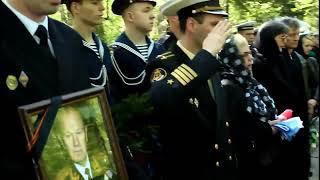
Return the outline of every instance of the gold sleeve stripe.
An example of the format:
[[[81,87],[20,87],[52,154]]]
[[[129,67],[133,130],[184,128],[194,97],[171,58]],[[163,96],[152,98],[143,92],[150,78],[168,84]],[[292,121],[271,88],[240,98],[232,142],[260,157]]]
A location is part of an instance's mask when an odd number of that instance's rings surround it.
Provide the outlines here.
[[[182,67],[188,71],[189,73],[195,77],[197,77],[198,76],[196,72],[188,66],[185,64],[181,64],[181,68]]]
[[[177,68],[179,70],[187,76],[188,76],[189,79],[192,80],[195,78],[186,70],[180,66]]]
[[[164,57],[168,58],[176,55],[174,54],[168,54],[168,55]]]
[[[167,55],[171,53],[171,51],[168,51],[162,54],[159,55],[165,56],[163,55]]]
[[[178,69],[175,69],[174,72],[180,76],[185,82],[186,82],[188,83],[192,80],[190,79],[182,72]]]
[[[187,84],[179,75],[174,72],[172,72],[171,75],[173,76],[184,86]]]

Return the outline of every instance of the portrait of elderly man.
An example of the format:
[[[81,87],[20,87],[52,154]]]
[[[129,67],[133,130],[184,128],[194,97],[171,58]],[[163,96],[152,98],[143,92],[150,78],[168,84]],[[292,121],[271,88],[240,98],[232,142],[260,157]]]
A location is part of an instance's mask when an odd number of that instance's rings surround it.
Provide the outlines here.
[[[71,162],[60,169],[57,174],[55,179],[60,180],[68,179],[69,180],[82,180],[97,179],[110,180],[117,179],[116,174],[110,165],[110,161],[105,161],[106,153],[102,150],[92,151],[96,153],[89,154],[88,140],[88,129],[85,123],[84,119],[78,109],[68,106],[60,108],[57,114],[56,123],[55,123],[57,130],[59,138],[61,138],[65,149],[69,157],[67,159]]]

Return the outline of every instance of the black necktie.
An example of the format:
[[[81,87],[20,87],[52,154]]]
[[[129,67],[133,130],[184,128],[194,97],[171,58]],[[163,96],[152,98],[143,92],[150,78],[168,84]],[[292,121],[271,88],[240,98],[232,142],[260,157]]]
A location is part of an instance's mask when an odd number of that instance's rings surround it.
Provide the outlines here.
[[[44,52],[44,53],[48,53],[50,54],[46,54],[49,55],[49,57],[52,57],[52,52],[51,54],[50,48],[48,44],[48,33],[46,29],[43,25],[39,25],[35,33],[35,34],[40,40],[40,44],[39,44],[41,48]]]

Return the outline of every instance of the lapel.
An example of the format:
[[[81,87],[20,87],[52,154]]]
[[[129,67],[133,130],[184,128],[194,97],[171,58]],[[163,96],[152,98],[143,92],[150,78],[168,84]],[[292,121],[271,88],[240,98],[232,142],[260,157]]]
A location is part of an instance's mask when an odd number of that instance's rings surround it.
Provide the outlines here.
[[[146,42],[147,42],[149,48],[152,45],[153,46],[150,54],[148,58],[148,61],[154,60],[158,55],[163,53],[167,50],[165,49],[164,48],[164,47],[158,43],[155,42],[147,36],[144,38],[146,38]]]
[[[276,67],[272,68],[272,75],[273,73],[277,80],[278,79],[281,83],[282,84],[287,88],[290,88],[290,86],[287,81],[284,77],[283,72],[279,66],[274,66]]]
[[[51,88],[52,82],[48,80],[51,76],[53,74],[43,73],[47,70],[43,67],[44,61],[48,61],[48,57],[44,54],[40,53],[40,49],[33,37],[25,27],[23,23],[0,1],[0,21],[5,22],[6,26],[2,26],[0,32],[6,35],[1,37],[1,47],[6,58],[3,60],[7,63],[13,68],[15,72],[9,72],[14,74],[18,77],[23,70],[29,78],[28,87],[33,90],[40,90],[33,92],[38,94],[39,97],[45,97],[53,95],[56,90]]]
[[[48,25],[50,38],[55,53],[56,59],[58,66],[58,76],[59,90],[60,94],[64,94],[68,93],[72,91],[78,90],[90,87],[88,73],[88,67],[84,65],[90,59],[86,59],[85,52],[80,51],[83,48],[81,36],[75,31],[71,28],[53,19],[49,18]],[[77,82],[74,81],[77,80]]]
[[[13,58],[17,64],[22,64],[20,63],[28,62],[26,58],[39,56],[37,52],[38,48],[36,42],[32,36],[28,31],[20,20],[1,2],[0,3],[0,16],[2,19],[2,21],[7,21],[5,22],[9,24],[8,25],[2,27],[6,36],[1,37],[4,43],[4,48],[8,47],[10,47],[10,49],[8,48],[9,52],[7,51],[8,55],[14,57],[19,57],[17,58]],[[24,42],[28,42],[28,46],[26,46]],[[11,28],[14,27],[16,28]]]
[[[65,43],[66,43],[61,33],[57,28],[55,22],[50,18],[48,18],[48,26],[50,38],[53,48],[56,58],[58,64],[59,74],[58,81],[60,85],[60,87],[70,87],[69,83],[72,82],[72,76],[68,76],[67,74],[73,74],[72,72],[73,70],[71,62],[70,64],[71,58],[68,61],[68,53],[66,53],[65,48],[66,47]]]
[[[296,73],[297,72],[301,72],[302,70],[302,64],[304,60],[305,62],[305,59],[295,51],[293,51],[292,54],[292,64],[294,65]]]
[[[171,51],[178,57],[177,60],[179,65],[183,63],[186,63],[186,61],[190,61],[190,59],[180,48],[176,43],[175,45],[171,47],[169,51]]]
[[[289,81],[286,77],[286,73],[282,71],[287,71],[283,68],[289,68],[287,67],[282,68],[282,66],[277,65],[272,68],[272,73],[274,77],[278,80],[281,85],[280,87],[276,87],[274,88],[279,88],[283,89],[280,91],[286,91],[289,97],[290,96],[295,96],[295,92],[296,92],[292,85],[290,83],[290,79]],[[286,59],[280,59],[283,61]]]
[[[67,179],[78,180],[84,180],[84,179],[80,173],[76,168],[74,165],[72,165],[69,171],[69,172],[66,177],[63,177],[63,179]]]

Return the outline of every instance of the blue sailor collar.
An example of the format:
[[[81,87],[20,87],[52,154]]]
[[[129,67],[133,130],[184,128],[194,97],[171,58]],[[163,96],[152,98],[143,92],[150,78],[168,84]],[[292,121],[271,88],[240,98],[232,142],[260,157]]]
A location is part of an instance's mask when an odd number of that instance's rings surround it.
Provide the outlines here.
[[[148,58],[146,59],[142,56],[140,52],[135,45],[128,37],[125,33],[124,31],[116,40],[114,44],[113,42],[113,45],[122,47],[123,48],[139,57],[146,63],[151,55],[153,51],[155,46],[154,45],[155,43],[147,36],[145,36],[148,47]]]
[[[102,84],[98,85],[93,83],[91,83],[92,86],[97,87],[103,87],[109,82],[108,78],[107,71],[104,61],[104,57],[105,53],[103,45],[101,39],[94,33],[92,33],[92,37],[95,44],[98,50],[99,55],[98,57],[101,63],[101,67],[99,73],[100,74],[96,77],[89,77],[90,80],[98,80],[102,78]],[[83,45],[92,50],[93,51],[94,51],[90,46],[89,42],[88,44],[84,39],[82,39]],[[109,88],[109,85],[106,86]]]
[[[135,45],[128,37],[125,32],[122,32],[118,38],[117,37],[116,42],[119,42],[124,43],[137,50],[138,50]],[[147,36],[145,36],[146,41],[148,45],[149,46],[153,41]]]

